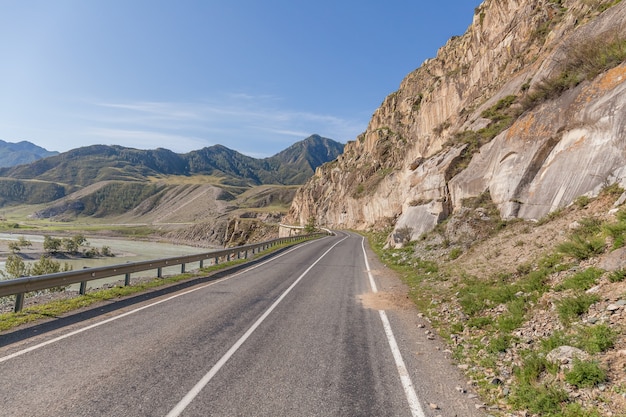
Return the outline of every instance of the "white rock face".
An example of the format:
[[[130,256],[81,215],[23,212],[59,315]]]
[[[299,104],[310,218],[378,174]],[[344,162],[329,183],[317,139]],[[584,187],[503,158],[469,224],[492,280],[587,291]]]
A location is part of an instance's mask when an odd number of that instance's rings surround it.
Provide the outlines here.
[[[597,194],[603,186],[610,182],[623,181],[624,177],[626,142],[624,134],[626,126],[626,65],[621,65],[600,76],[591,83],[587,83],[522,117],[509,129],[498,136],[474,157],[466,170],[450,180],[449,186],[454,208],[460,208],[462,200],[488,189],[495,203],[500,207],[502,216],[506,218],[518,217],[537,219],[558,208],[566,205],[585,193]]]
[[[312,217],[317,224],[333,228],[392,227],[410,232],[413,240],[462,208],[463,200],[489,191],[503,218],[537,219],[572,202],[579,196],[596,194],[607,184],[618,182],[626,186],[626,64],[622,64],[525,112],[509,127],[474,153],[470,142],[464,142],[464,133],[479,132],[493,121],[485,112],[502,99],[514,96],[518,102],[544,80],[562,73],[561,63],[572,49],[594,40],[626,33],[626,1],[600,13],[585,0],[564,0],[561,8],[547,0],[487,0],[478,7],[472,24],[463,36],[454,38],[439,50],[436,58],[427,61],[403,80],[398,91],[388,96],[374,114],[366,131],[354,141],[347,144],[342,155],[335,161],[319,168],[313,178],[296,193],[287,221],[304,226]],[[537,33],[539,27],[549,28],[544,37]]]

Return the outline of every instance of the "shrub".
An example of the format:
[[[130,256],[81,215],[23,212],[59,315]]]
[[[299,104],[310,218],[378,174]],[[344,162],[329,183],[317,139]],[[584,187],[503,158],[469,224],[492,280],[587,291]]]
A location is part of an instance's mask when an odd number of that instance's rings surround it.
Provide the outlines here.
[[[572,369],[565,373],[565,380],[570,384],[578,388],[593,387],[601,383],[606,381],[607,377],[606,372],[596,361],[582,361],[578,359],[575,359]]]

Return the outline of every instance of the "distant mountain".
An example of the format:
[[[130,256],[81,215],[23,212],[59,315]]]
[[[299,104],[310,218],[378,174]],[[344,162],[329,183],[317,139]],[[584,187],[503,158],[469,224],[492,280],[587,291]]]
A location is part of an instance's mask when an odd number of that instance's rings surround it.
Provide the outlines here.
[[[259,159],[250,157],[220,145],[211,146],[184,154],[178,154],[166,149],[141,150],[119,146],[96,145],[78,148],[24,165],[0,168],[0,206],[8,204],[36,204],[49,202],[94,184],[113,181],[122,182],[147,183],[152,178],[164,176],[186,176],[203,175],[216,177],[222,185],[239,187],[239,192],[248,187],[270,184],[277,185],[302,185],[321,164],[335,159],[343,150],[343,145],[330,139],[314,135],[269,158]],[[130,192],[126,185],[123,192],[145,197],[143,186],[141,192]],[[123,191],[109,191],[108,195],[119,194]]]
[[[27,141],[23,141],[16,143],[6,142],[0,139],[0,167],[10,167],[30,163],[43,158],[50,156],[58,155],[58,152],[49,151],[32,143]]]

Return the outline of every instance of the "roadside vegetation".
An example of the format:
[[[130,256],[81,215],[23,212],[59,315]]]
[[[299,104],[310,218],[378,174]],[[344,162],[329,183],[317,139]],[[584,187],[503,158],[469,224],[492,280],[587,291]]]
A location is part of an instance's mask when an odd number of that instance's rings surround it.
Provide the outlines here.
[[[622,394],[626,393],[622,375],[626,360],[619,355],[626,343],[623,333],[625,322],[619,314],[626,304],[625,268],[620,266],[608,271],[599,267],[599,259],[625,247],[626,231],[626,208],[622,207],[610,215],[606,214],[623,190],[616,186],[606,187],[598,198],[578,202],[538,222],[483,220],[484,232],[476,231],[477,240],[460,242],[446,233],[446,224],[399,249],[385,248],[389,230],[369,234],[371,245],[384,263],[398,272],[409,288],[411,298],[449,345],[458,364],[487,403],[496,407],[490,414],[508,416],[517,411],[539,416],[563,417],[604,416],[610,410],[626,415]],[[536,238],[563,229],[570,230],[557,241],[548,244]],[[483,197],[482,203],[464,213],[488,212],[491,203]],[[567,348],[576,353],[572,357],[555,359],[556,352]]]
[[[23,236],[19,236],[17,240],[8,242],[7,246],[11,254],[8,255],[5,264],[4,271],[0,271],[0,278],[8,279],[29,276],[34,276],[67,271],[71,270],[71,266],[67,263],[62,264],[54,259],[60,257],[64,258],[73,257],[79,257],[90,258],[102,256],[105,257],[111,257],[115,255],[107,245],[99,249],[91,246],[83,234],[78,234],[69,237],[57,238],[48,235],[44,236],[43,249],[46,252],[40,256],[39,260],[31,264],[25,262],[21,254],[22,250],[32,247],[32,242],[27,239]],[[64,288],[57,288],[58,292]]]
[[[0,313],[0,332],[8,330],[24,324],[52,317],[58,317],[66,313],[93,305],[103,301],[112,300],[144,292],[150,290],[197,278],[209,276],[214,273],[246,263],[293,245],[293,243],[286,243],[282,245],[277,245],[246,259],[238,259],[207,266],[197,271],[160,278],[139,281],[129,286],[117,285],[113,287],[91,291],[84,295],[77,295],[77,293],[67,293],[67,297],[49,302],[26,307],[20,312],[16,313],[12,312]],[[30,293],[27,298],[34,295]]]

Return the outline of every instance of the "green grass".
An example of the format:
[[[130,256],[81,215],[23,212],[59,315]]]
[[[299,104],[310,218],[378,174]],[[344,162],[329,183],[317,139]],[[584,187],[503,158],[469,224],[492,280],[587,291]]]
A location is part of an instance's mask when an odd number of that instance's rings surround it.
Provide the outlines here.
[[[604,271],[600,269],[594,267],[590,267],[583,271],[577,273],[571,276],[566,278],[561,285],[557,286],[555,289],[559,291],[564,290],[570,289],[577,290],[586,290],[592,287],[597,284],[597,280],[603,275]]]
[[[582,361],[578,359],[575,359],[571,370],[565,373],[565,380],[570,384],[578,388],[588,388],[596,386],[601,383],[605,382],[607,378],[606,371],[600,367],[599,363],[595,361]]]
[[[605,241],[603,237],[594,237],[587,239],[578,235],[574,235],[571,240],[558,245],[557,250],[562,253],[573,257],[580,261],[602,254],[605,250]]]
[[[563,298],[556,303],[558,315],[562,323],[568,325],[573,321],[578,319],[582,314],[586,313],[591,305],[599,301],[599,296],[595,294],[580,293],[579,295]]]
[[[594,326],[584,327],[579,330],[578,334],[574,336],[576,346],[586,351],[591,354],[595,354],[607,351],[609,349],[613,348],[617,339],[618,333],[605,324],[600,324]]]
[[[562,405],[568,400],[568,395],[566,391],[556,385],[536,382],[532,383],[528,382],[522,382],[513,388],[511,395],[510,401],[515,408],[519,410],[526,410],[544,417],[557,417],[562,411]]]
[[[623,282],[626,277],[626,269],[620,269],[610,273],[608,276],[609,281],[613,283],[618,282]]]

